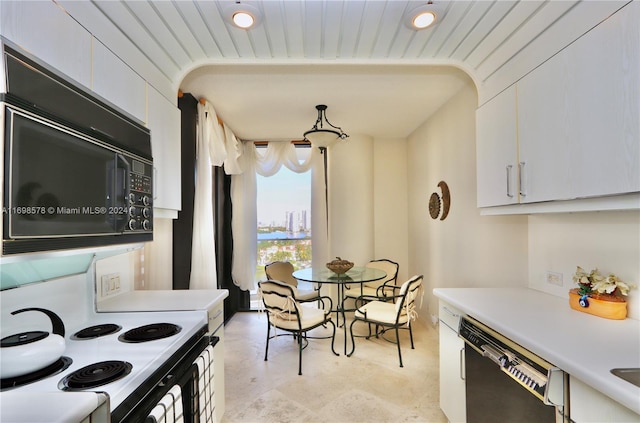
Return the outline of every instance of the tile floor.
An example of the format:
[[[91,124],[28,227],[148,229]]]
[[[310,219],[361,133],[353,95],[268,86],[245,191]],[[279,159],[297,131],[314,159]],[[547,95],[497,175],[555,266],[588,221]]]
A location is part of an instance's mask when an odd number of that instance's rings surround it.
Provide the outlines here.
[[[343,356],[344,340],[342,328],[338,328],[336,334],[336,350],[341,356],[333,356],[329,339],[310,340],[309,345],[303,352],[303,375],[297,375],[297,345],[290,336],[283,336],[270,341],[268,361],[264,361],[266,330],[266,315],[258,312],[236,313],[225,327],[225,362],[226,410],[222,423],[252,422],[261,423],[310,422],[342,423],[355,422],[413,422],[446,423],[446,418],[439,408],[438,343],[437,329],[432,326],[415,325],[414,330],[415,349],[411,350],[408,331],[400,331],[404,368],[399,367],[396,345],[381,339],[356,338],[356,349],[352,357]],[[365,326],[355,332],[364,334]],[[320,333],[329,329],[318,328]]]

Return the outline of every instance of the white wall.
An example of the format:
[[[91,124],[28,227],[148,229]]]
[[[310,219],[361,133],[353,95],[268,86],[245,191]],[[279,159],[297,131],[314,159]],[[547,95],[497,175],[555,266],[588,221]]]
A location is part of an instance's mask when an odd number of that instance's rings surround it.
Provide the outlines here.
[[[568,298],[568,290],[577,286],[572,279],[577,265],[589,271],[597,267],[605,276],[612,272],[625,281],[640,286],[640,211],[624,211],[620,212],[605,212],[539,215],[529,216],[529,287],[559,296]],[[640,320],[640,295],[637,288],[630,291],[628,305],[628,317]],[[546,274],[548,270],[563,274],[563,286],[552,285],[546,282]]]
[[[154,218],[154,238],[152,242],[145,243],[143,260],[144,264],[144,273],[140,275],[136,283],[136,289],[159,290],[171,290],[173,277],[173,219]]]
[[[420,319],[428,321],[430,315],[437,314],[437,299],[431,294],[434,287],[466,287],[527,286],[527,216],[480,216],[476,203],[475,113],[477,106],[477,95],[473,85],[470,81],[462,90],[412,134],[408,139],[409,213],[409,274],[424,274],[425,294],[423,309],[420,313]],[[433,192],[441,193],[438,185],[441,180],[448,184],[451,194],[451,208],[446,220],[434,220],[429,216],[428,205],[429,198]]]
[[[330,147],[329,155],[330,257],[340,256],[353,262],[360,266],[373,259],[387,258],[399,263],[399,281],[408,279],[408,251],[407,170],[406,166],[407,152],[406,139],[374,139],[361,135],[353,135],[345,141]]]
[[[406,281],[410,277],[408,267],[409,262],[408,231],[408,183],[407,160],[407,143],[405,139],[375,139],[373,157],[374,162],[373,187],[374,250],[373,259],[389,258],[399,264],[398,282]]]
[[[351,135],[346,142],[341,142],[329,148],[328,165],[329,211],[329,258],[338,256],[361,266],[373,258],[374,249],[373,220],[373,186],[371,182],[373,178],[373,141],[370,137],[361,135]]]

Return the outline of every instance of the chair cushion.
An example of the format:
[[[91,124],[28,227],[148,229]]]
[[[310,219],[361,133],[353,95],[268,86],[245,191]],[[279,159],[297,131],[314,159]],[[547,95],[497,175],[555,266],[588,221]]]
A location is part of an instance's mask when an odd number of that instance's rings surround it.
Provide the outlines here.
[[[372,301],[355,310],[355,317],[363,319],[365,318],[365,311],[366,313],[366,319],[382,323],[391,324],[395,324],[396,322],[397,312],[396,305],[390,302]],[[407,322],[407,316],[403,311],[399,318],[399,323],[402,324]]]
[[[304,305],[301,308],[300,323],[301,327],[298,326],[298,322],[293,315],[286,316],[286,318],[280,317],[282,316],[271,313],[269,318],[271,323],[278,328],[289,330],[297,330],[301,329],[304,330],[313,327],[322,323],[325,321],[325,314],[324,310]],[[291,316],[295,320],[288,320]]]
[[[398,266],[397,264],[390,261],[382,260],[375,260],[367,263],[365,266],[369,268],[373,268],[383,270],[387,275],[386,277],[380,280],[369,282],[365,282],[364,285],[374,288],[374,289],[382,285],[388,281],[394,280],[397,278]]]
[[[277,280],[282,281],[292,286],[296,287],[298,283],[297,279],[294,278],[292,274],[294,270],[293,265],[289,262],[275,262],[265,265],[265,273],[268,279],[273,280]]]
[[[299,300],[307,300],[317,298],[320,296],[319,291],[315,290],[306,290],[294,288],[295,297]]]

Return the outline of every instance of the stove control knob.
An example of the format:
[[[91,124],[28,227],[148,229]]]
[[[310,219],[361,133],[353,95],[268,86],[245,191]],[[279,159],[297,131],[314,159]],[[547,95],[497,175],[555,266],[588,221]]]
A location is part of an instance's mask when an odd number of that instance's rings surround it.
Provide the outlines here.
[[[145,195],[142,199],[143,203],[145,206],[149,206],[151,202],[151,201],[150,197]]]
[[[130,193],[129,196],[129,203],[131,204],[135,204],[136,202],[136,194],[134,193]]]
[[[150,216],[150,209],[148,208],[144,208],[143,211],[143,215],[145,218],[149,218]]]
[[[131,219],[128,225],[130,230],[134,230],[138,229],[138,224],[136,220],[135,219]]]
[[[133,206],[129,207],[129,214],[131,217],[135,217],[137,214],[137,208]]]
[[[150,230],[151,226],[151,224],[149,220],[144,220],[143,225],[143,229],[146,230]]]

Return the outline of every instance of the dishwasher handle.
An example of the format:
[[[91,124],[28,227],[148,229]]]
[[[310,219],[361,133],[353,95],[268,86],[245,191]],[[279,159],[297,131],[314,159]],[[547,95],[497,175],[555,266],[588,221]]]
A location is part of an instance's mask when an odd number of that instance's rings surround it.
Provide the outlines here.
[[[543,401],[546,405],[559,406],[565,405],[565,384],[568,384],[568,378],[565,372],[560,369],[552,366],[548,371],[548,377],[547,385],[544,392],[544,397]]]
[[[488,344],[483,344],[481,348],[483,352],[483,356],[489,358],[501,367],[503,367],[505,361],[507,357],[504,352],[495,347]]]

